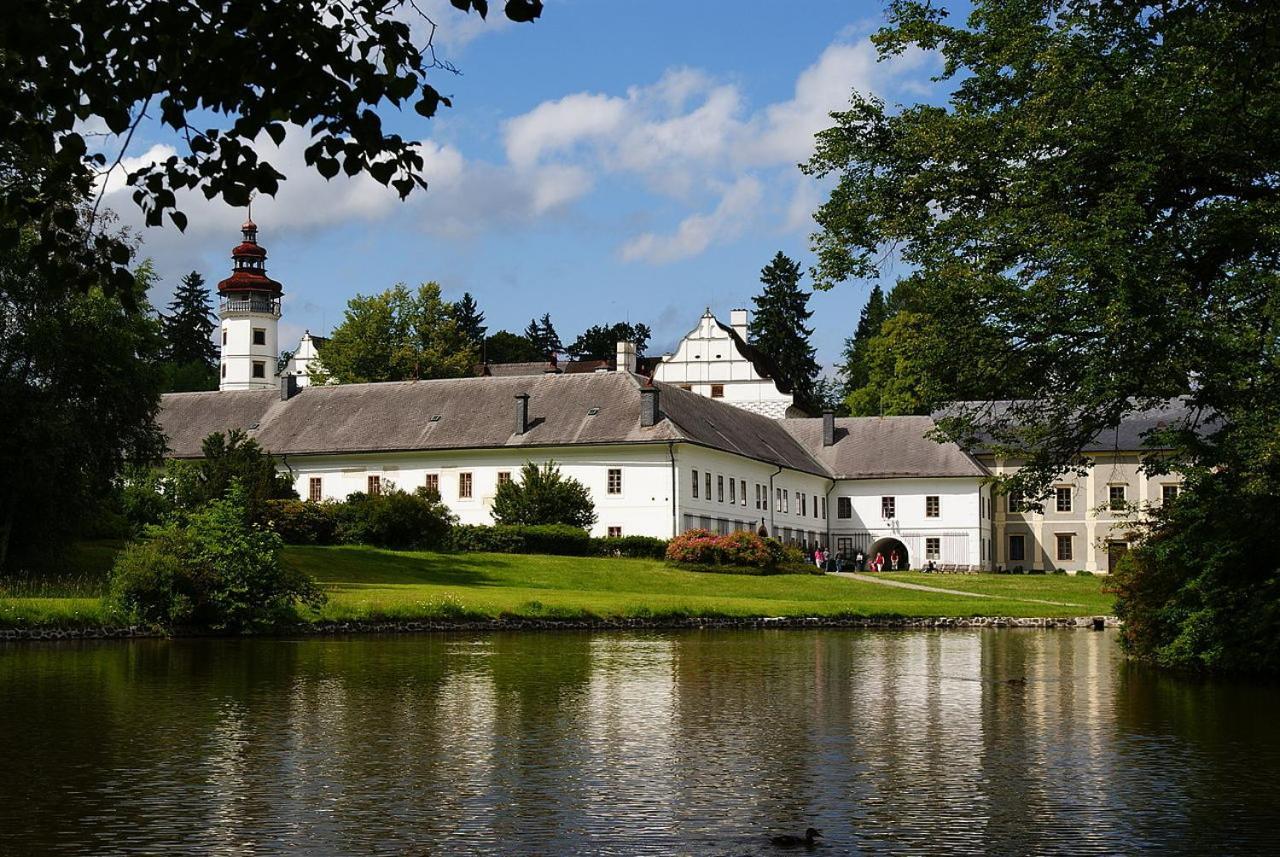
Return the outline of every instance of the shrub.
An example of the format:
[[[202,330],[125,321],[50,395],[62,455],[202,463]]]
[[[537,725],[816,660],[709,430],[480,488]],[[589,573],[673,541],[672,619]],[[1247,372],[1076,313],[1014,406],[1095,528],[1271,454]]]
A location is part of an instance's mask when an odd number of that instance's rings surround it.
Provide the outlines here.
[[[740,569],[757,569],[769,572],[805,573],[818,570],[812,564],[807,562],[801,550],[793,545],[785,545],[774,539],[765,538],[748,531],[740,531],[718,536],[704,529],[694,529],[686,532],[670,541],[665,554],[667,560],[678,564],[701,567],[704,571],[711,567],[722,566]]]
[[[592,540],[593,554],[600,556],[606,556],[636,558],[661,559],[665,557],[668,544],[667,540],[653,537],[633,535],[634,536],[596,538]]]
[[[251,522],[247,493],[236,479],[224,499],[215,500],[183,519],[149,529],[147,541],[129,546],[117,560],[112,572],[110,598],[113,604],[138,622],[166,627],[191,626],[220,630],[243,630],[294,618],[297,601],[317,608],[325,598],[311,578],[281,563],[282,541],[278,535]]]
[[[705,529],[692,529],[675,537],[669,542],[666,552],[666,560],[673,562],[687,564],[710,565],[722,564],[723,556],[719,543],[719,537]]]
[[[338,542],[348,544],[364,544],[401,549],[437,549],[446,545],[456,517],[439,499],[437,494],[421,489],[412,494],[393,487],[377,495],[354,493],[335,509],[336,524],[335,537]]]
[[[541,468],[529,461],[521,470],[520,478],[499,484],[492,509],[495,523],[506,525],[568,525],[584,531],[594,525],[597,519],[590,493],[582,483],[570,477],[563,476],[554,462],[549,462]]]
[[[584,556],[593,554],[593,541],[585,530],[570,526],[559,524],[552,525],[518,526],[506,525],[484,526],[471,525],[454,527],[450,541],[454,550],[510,553],[524,553]]]
[[[330,545],[334,543],[337,528],[340,504],[332,501],[316,502],[286,499],[269,501],[265,504],[264,517],[266,526],[279,534],[286,544]]]

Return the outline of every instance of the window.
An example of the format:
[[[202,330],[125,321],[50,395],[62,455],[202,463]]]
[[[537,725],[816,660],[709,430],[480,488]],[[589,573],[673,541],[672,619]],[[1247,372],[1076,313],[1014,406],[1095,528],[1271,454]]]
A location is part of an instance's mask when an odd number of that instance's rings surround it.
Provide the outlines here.
[[[318,477],[311,477],[309,480],[309,501],[318,502],[322,499],[322,480]]]
[[[828,501],[826,497],[822,497],[822,502],[821,517],[823,520],[827,519],[827,509]]]
[[[725,498],[724,495],[724,479],[723,475],[717,475],[716,479],[717,489],[717,502],[723,503]]]
[[[728,484],[729,490],[729,500],[730,504],[736,504],[737,501],[736,496],[736,481],[731,477]]]
[[[1056,534],[1057,559],[1061,561],[1069,561],[1073,559],[1073,534]]]
[[[439,496],[439,474],[426,474],[424,484],[427,491]]]
[[[1014,489],[1009,492],[1007,502],[1007,508],[1010,513],[1019,513],[1024,511],[1024,503],[1022,491]]]
[[[761,508],[761,487],[760,483],[754,483],[754,508],[758,510]]]
[[[1071,512],[1072,508],[1072,489],[1067,486],[1060,486],[1055,489],[1056,501],[1056,510],[1059,512]]]
[[[1127,505],[1126,500],[1126,485],[1110,485],[1108,489],[1109,493],[1109,509],[1113,511],[1123,511]]]
[[[783,489],[782,494],[782,506],[781,511],[785,513],[790,513],[790,504],[789,489]]]
[[[940,500],[939,496],[926,496],[926,517],[932,518],[936,518],[940,517]]]
[[[783,509],[782,502],[782,488],[775,488],[775,510],[780,511]]]
[[[618,538],[622,537],[622,526],[609,526],[607,529],[607,536],[610,538]]]
[[[705,497],[709,502],[712,497],[712,475],[708,472],[704,474]]]
[[[265,378],[265,363],[262,361],[254,361],[252,364],[252,378]]]
[[[768,496],[767,487],[761,484],[761,494],[762,510],[768,510]]]
[[[377,496],[381,494],[381,483],[379,475],[367,475],[367,494],[371,496]]]
[[[887,519],[891,519],[895,517],[896,509],[896,501],[894,497],[885,495],[882,499],[882,518]]]
[[[711,384],[711,398],[724,398],[724,384]]]
[[[696,499],[699,498],[699,472],[695,468],[692,472],[692,497]]]
[[[1009,538],[1009,562],[1019,562],[1025,560],[1025,540],[1023,535],[1011,535]]]
[[[458,496],[462,499],[470,499],[473,495],[473,474],[469,472],[459,473],[459,481]]]
[[[254,345],[266,345],[266,333],[265,329],[253,328],[252,339]]]
[[[745,508],[747,504],[747,484],[745,480],[740,480],[740,504]]]
[[[512,482],[511,471],[499,471],[497,474],[497,485],[500,486]]]
[[[227,343],[227,332],[225,328],[222,331],[222,344],[224,347]]]
[[[936,560],[940,559],[940,537],[928,537],[925,541],[925,553],[926,559],[932,560]]]
[[[847,497],[837,497],[837,517],[840,519],[850,519],[852,516],[852,507],[851,498]]]
[[[1179,494],[1180,486],[1175,484],[1167,484],[1162,486],[1162,503],[1166,505],[1176,500]]]
[[[807,515],[807,500],[805,492],[797,492],[796,499],[797,497],[797,505],[798,513],[802,516]]]
[[[620,495],[622,492],[622,468],[610,468],[607,473],[607,493],[611,495]]]
[[[226,365],[224,362],[221,366],[221,377],[224,378],[226,377]]]

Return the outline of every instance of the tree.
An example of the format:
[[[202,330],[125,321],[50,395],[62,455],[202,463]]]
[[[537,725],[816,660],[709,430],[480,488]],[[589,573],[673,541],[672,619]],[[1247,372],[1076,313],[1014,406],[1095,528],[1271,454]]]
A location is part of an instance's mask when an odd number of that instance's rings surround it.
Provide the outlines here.
[[[564,477],[555,462],[548,462],[541,468],[529,461],[521,470],[520,479],[500,483],[496,492],[492,510],[495,521],[500,524],[540,525],[545,524],[563,524],[589,530],[597,519],[590,493],[582,483],[571,477]]]
[[[1015,385],[1026,398],[1006,408],[961,407],[941,423],[944,435],[971,446],[981,437],[994,452],[1028,462],[1008,486],[1033,497],[1079,461],[1085,444],[1129,413],[1179,397],[1188,411],[1149,439],[1167,451],[1147,457],[1147,472],[1177,469],[1194,498],[1179,515],[1158,516],[1137,551],[1118,606],[1126,620],[1125,639],[1134,653],[1181,666],[1275,669],[1280,631],[1280,575],[1265,535],[1279,530],[1280,363],[1275,358],[1280,320],[1280,235],[1273,226],[1280,209],[1280,48],[1268,8],[1250,4],[1048,2],[1016,5],[979,0],[965,25],[953,25],[930,3],[901,0],[890,5],[889,25],[874,37],[883,56],[915,47],[942,52],[948,102],[893,109],[859,93],[819,138],[807,172],[837,180],[817,214],[815,278],[821,287],[880,274],[885,247],[894,247],[916,310],[929,315],[927,347],[918,348],[929,373],[954,375],[988,401]],[[1212,533],[1233,534],[1223,546]],[[1192,543],[1179,532],[1207,536]],[[1273,642],[1252,649],[1244,640]]]
[[[524,336],[502,330],[486,338],[484,346],[484,360],[488,363],[500,363],[533,362],[546,359],[546,353],[542,351],[537,343]]]
[[[938,360],[927,350],[945,339],[930,337],[931,331],[922,331],[921,327],[929,324],[929,317],[903,310],[885,321],[879,333],[866,342],[865,383],[845,396],[844,403],[851,416],[880,416],[930,414],[930,403],[943,397],[932,387],[938,378],[932,371]]]
[[[853,336],[846,340],[840,373],[844,388],[845,396],[867,385],[870,377],[869,364],[869,349],[871,339],[880,334],[881,327],[889,315],[883,291],[879,284],[875,283],[862,310]]]
[[[460,300],[451,305],[451,314],[461,333],[479,350],[484,341],[487,328],[483,323],[485,319],[484,313],[479,311],[477,304],[471,294],[467,291]]]
[[[66,543],[102,497],[110,495],[113,481],[127,460],[157,460],[164,444],[154,424],[162,381],[161,358],[163,343],[158,322],[148,311],[145,295],[156,279],[150,264],[138,265],[130,300],[139,310],[127,312],[119,301],[95,287],[81,293],[66,282],[50,283],[32,259],[39,241],[34,229],[28,229],[16,252],[0,255],[0,437],[0,550],[0,568],[15,566]]]
[[[411,5],[398,0],[309,0],[301,3],[229,3],[214,14],[202,4],[141,0],[13,0],[0,34],[0,253],[10,253],[20,244],[17,227],[31,227],[29,254],[48,284],[96,285],[126,298],[133,296],[129,243],[103,229],[91,215],[87,238],[79,227],[79,209],[103,192],[97,182],[103,169],[123,163],[143,117],[156,117],[184,147],[182,153],[130,170],[126,180],[149,225],[161,225],[166,214],[180,230],[187,217],[178,208],[177,192],[198,189],[235,207],[247,204],[253,192],[274,195],[285,176],[255,151],[254,142],[267,137],[279,144],[289,132],[286,121],[310,136],[305,162],[326,178],[365,173],[404,196],[426,184],[418,142],[384,130],[376,111],[384,102],[433,117],[439,106],[451,104],[426,78],[454,67],[437,59],[431,40],[436,25]],[[111,154],[90,147],[83,122],[99,118],[120,144]],[[539,17],[541,0],[506,0],[506,17],[523,23]],[[411,7],[429,29],[416,45],[406,10]],[[486,16],[486,0],[451,0],[453,7]],[[225,116],[222,127],[207,126]]]
[[[412,292],[403,284],[373,296],[358,295],[350,300],[343,321],[318,351],[325,376],[317,376],[317,383],[325,383],[330,377],[344,383],[463,377],[470,374],[478,358],[478,348],[461,330],[448,303],[442,300],[439,284],[425,283]]]
[[[524,333],[525,338],[535,343],[540,352],[541,359],[545,359],[551,355],[557,355],[563,352],[564,348],[548,313],[543,315],[540,320],[536,319],[531,320]]]
[[[771,357],[779,370],[792,386],[797,405],[809,411],[817,410],[813,389],[820,368],[815,359],[815,350],[808,340],[814,330],[805,324],[812,314],[807,306],[810,295],[799,288],[800,265],[779,251],[772,260],[761,272],[761,280],[764,285],[763,293],[753,298],[756,308],[749,327],[752,344]]]
[[[280,472],[276,460],[242,430],[236,429],[224,434],[219,432],[208,435],[202,442],[202,458],[194,462],[175,462],[170,464],[164,486],[181,509],[193,510],[227,496],[234,484],[241,491],[251,520],[262,521],[267,501],[279,499],[296,499],[297,495],[287,474]]]
[[[161,325],[165,341],[164,356],[166,363],[166,391],[208,390],[217,389],[218,350],[213,341],[213,332],[217,326],[204,279],[198,272],[192,271],[182,278],[168,307],[168,314],[161,315]]]
[[[619,322],[612,325],[597,325],[590,327],[578,336],[567,348],[568,353],[574,360],[613,360],[616,356],[617,342],[631,342],[635,344],[637,356],[643,356],[652,333],[646,324],[640,323],[634,325],[624,322]]]

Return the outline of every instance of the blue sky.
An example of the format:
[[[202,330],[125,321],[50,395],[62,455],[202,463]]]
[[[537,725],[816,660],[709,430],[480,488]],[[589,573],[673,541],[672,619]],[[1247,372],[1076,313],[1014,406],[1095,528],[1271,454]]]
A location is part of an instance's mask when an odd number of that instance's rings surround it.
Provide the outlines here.
[[[442,72],[432,82],[454,102],[432,120],[387,109],[383,119],[394,131],[424,143],[430,189],[404,202],[366,178],[323,180],[301,164],[306,135],[294,128],[280,150],[265,142],[260,153],[289,176],[277,197],[253,204],[271,275],[286,286],[281,344],[293,342],[304,328],[323,333],[340,321],[347,298],[405,282],[438,281],[449,298],[472,292],[491,329],[521,330],[530,318],[549,311],[564,341],[591,324],[625,320],[647,323],[656,331],[650,353],[668,349],[708,305],[722,318],[759,292],[759,271],[779,249],[809,265],[810,216],[824,189],[795,168],[811,151],[812,135],[856,88],[898,104],[937,98],[929,79],[938,69],[937,57],[915,54],[879,64],[867,38],[883,19],[880,3],[624,2],[620,0],[548,0],[542,19],[532,25],[509,25],[497,10],[487,23],[455,11],[443,0],[421,3],[437,19],[439,52],[463,71],[457,78]],[[165,282],[152,299],[163,305],[181,273],[198,269],[212,285],[226,273],[244,211],[190,196],[182,203],[192,222],[187,232],[142,228],[143,256],[153,257]],[[853,326],[870,285],[852,281],[811,299],[819,359],[830,365]],[[128,152],[130,165],[169,155],[175,141],[145,127]],[[128,224],[141,220],[115,176],[106,199]]]

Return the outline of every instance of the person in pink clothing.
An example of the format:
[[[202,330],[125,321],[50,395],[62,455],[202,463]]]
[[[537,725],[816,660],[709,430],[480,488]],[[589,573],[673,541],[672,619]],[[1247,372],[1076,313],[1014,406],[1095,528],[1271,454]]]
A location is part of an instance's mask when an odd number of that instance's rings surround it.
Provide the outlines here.
[[[891,571],[899,570],[899,555],[895,548],[891,551],[889,559],[889,567]]]
[[[877,552],[872,564],[874,571],[878,572],[882,570],[884,565],[884,558],[883,553]]]

